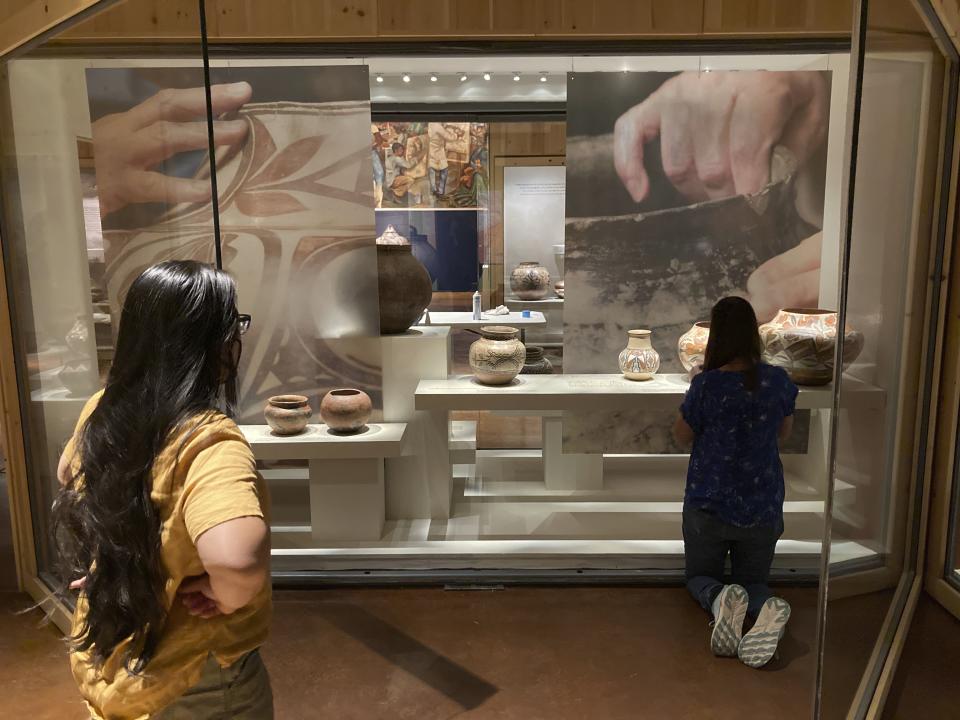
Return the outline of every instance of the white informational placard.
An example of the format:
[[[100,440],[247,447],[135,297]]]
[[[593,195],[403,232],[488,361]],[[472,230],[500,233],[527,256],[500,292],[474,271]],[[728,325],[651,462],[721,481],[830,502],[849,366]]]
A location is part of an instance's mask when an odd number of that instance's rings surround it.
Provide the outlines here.
[[[554,255],[554,246],[564,244],[565,198],[565,166],[506,166],[504,170],[503,190],[504,204],[503,220],[504,236],[504,279],[506,291],[509,297],[510,273],[521,261],[537,261],[546,267],[551,276],[551,284],[563,278]]]

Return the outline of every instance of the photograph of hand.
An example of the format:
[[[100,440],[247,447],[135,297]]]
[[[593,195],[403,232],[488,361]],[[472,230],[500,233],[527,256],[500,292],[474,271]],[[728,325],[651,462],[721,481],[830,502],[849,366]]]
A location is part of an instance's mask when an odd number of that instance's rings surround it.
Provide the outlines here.
[[[126,111],[107,115],[92,123],[98,191],[102,217],[132,204],[153,203],[205,202],[211,199],[210,181],[166,175],[156,167],[177,154],[189,151],[208,150],[208,129],[206,119],[206,100],[204,87],[164,89]],[[251,99],[252,88],[246,81],[211,86],[212,111],[215,117],[237,111]],[[247,132],[247,124],[242,120],[214,120],[214,141],[216,146],[231,146],[243,142]]]

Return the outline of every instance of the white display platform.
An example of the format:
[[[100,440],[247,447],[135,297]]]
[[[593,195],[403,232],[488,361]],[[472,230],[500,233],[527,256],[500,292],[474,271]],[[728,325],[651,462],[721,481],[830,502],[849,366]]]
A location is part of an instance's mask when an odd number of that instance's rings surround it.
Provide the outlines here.
[[[479,384],[471,374],[440,380],[424,380],[416,390],[416,405],[418,409],[528,411],[532,414],[548,411],[677,408],[690,385],[685,374],[662,374],[648,381],[631,381],[618,374],[557,374],[553,375],[521,375],[507,386],[490,386]],[[844,382],[841,406],[847,408],[883,409],[885,402],[885,391],[846,376]],[[797,409],[829,409],[833,407],[832,385],[818,387],[801,387],[796,405]]]
[[[474,319],[471,311],[458,312],[431,312],[428,317],[428,322],[415,327],[420,328],[434,326],[444,326],[457,329],[468,329],[494,325],[503,325],[515,327],[538,326],[546,325],[547,321],[542,312],[531,312],[529,317],[523,317],[521,312],[513,312],[503,315],[494,315],[483,313],[480,320]]]
[[[407,423],[370,423],[363,432],[351,435],[335,434],[325,425],[309,424],[303,433],[292,436],[275,435],[267,425],[243,425],[239,426],[258,460],[323,459],[348,459],[397,457],[402,454]]]
[[[370,423],[364,431],[351,435],[335,434],[326,425],[308,425],[303,433],[292,436],[276,436],[267,425],[243,425],[239,427],[259,460],[308,460],[311,535],[314,540],[380,540],[385,520],[384,458],[400,456],[403,451],[407,425],[403,423]]]
[[[449,517],[452,492],[452,476],[449,443],[450,430],[449,415],[446,410],[423,410],[415,407],[414,396],[418,384],[426,379],[442,379],[448,377],[451,366],[451,328],[447,326],[417,326],[402,334],[378,337],[382,361],[383,417],[384,422],[408,422],[406,451],[402,456],[388,458],[385,463],[386,481],[386,512],[389,519],[433,518],[442,519]]]
[[[525,341],[547,347],[562,347],[563,337],[563,321],[564,299],[557,297],[552,297],[539,300],[522,300],[515,298],[507,298],[504,303],[509,309],[518,311],[527,310],[534,312],[542,312],[547,320],[545,325],[532,328],[526,333]]]
[[[550,297],[538,300],[525,300],[512,297],[505,298],[504,304],[509,308],[516,307],[522,310],[555,309],[554,308],[563,308],[564,298],[556,297]]]

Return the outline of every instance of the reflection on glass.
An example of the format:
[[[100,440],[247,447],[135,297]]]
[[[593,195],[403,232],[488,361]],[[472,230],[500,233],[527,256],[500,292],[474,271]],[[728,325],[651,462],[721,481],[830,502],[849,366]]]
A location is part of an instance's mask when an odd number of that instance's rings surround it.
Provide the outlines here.
[[[884,641],[881,632],[903,571],[911,571],[906,533],[914,502],[909,492],[914,462],[916,420],[923,412],[923,351],[926,341],[923,318],[927,291],[926,272],[932,247],[934,188],[936,177],[944,62],[913,4],[906,0],[869,2],[862,82],[846,298],[846,326],[864,335],[863,351],[845,371],[840,388],[840,409],[835,425],[835,454],[828,600],[822,676],[823,718],[847,717],[876,644]]]

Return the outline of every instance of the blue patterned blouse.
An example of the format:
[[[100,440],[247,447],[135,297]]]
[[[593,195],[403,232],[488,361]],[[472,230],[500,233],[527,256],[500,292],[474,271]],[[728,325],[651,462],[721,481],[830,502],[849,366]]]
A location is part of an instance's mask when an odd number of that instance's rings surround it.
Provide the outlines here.
[[[688,469],[685,499],[686,507],[708,510],[725,523],[741,527],[777,525],[781,520],[784,497],[784,478],[778,447],[778,432],[785,417],[793,414],[798,390],[783,369],[761,363],[758,367],[758,386],[752,394],[744,388],[744,373],[716,370],[701,373],[693,379],[681,407],[682,416],[694,432],[695,438]]]

